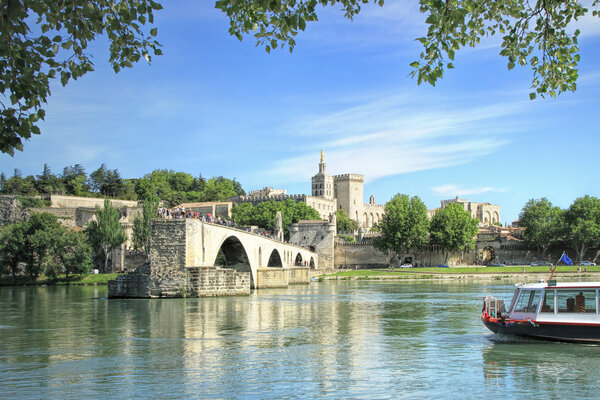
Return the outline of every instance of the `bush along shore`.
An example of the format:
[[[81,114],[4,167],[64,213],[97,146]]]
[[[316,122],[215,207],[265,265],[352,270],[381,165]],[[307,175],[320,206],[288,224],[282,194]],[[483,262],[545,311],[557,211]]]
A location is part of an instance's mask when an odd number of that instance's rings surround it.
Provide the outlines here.
[[[107,285],[108,281],[116,278],[119,274],[72,274],[68,278],[64,275],[59,275],[55,278],[49,277],[42,275],[33,281],[29,276],[22,275],[18,275],[14,280],[12,276],[4,276],[0,277],[0,286],[23,286],[36,285],[40,286],[47,285],[55,286],[62,285]]]

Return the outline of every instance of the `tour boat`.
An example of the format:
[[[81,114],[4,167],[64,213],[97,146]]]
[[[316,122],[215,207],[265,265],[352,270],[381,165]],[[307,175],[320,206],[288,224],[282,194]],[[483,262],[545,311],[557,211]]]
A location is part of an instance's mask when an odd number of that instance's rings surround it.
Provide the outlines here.
[[[510,305],[506,311],[504,300],[499,300],[492,296],[485,296],[481,318],[485,326],[494,333],[529,337],[548,340],[575,342],[600,342],[600,312],[599,308],[600,282],[583,282],[561,283],[550,281],[530,284],[518,284]]]

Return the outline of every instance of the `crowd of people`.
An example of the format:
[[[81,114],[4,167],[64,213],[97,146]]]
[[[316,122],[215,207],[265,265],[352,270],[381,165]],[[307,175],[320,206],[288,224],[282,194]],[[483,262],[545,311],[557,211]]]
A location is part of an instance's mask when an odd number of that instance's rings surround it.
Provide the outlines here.
[[[205,214],[198,211],[194,211],[190,209],[186,209],[182,207],[171,209],[162,207],[158,209],[158,217],[165,219],[181,219],[188,218],[201,220],[202,222],[213,223],[226,226],[232,227],[236,226],[234,221],[230,219],[226,219],[221,217],[214,217],[210,212]]]

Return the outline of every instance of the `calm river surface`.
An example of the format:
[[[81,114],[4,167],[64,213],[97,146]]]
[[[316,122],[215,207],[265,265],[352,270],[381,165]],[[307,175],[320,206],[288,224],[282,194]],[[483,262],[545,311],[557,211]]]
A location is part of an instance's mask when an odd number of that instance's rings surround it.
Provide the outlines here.
[[[479,398],[591,399],[600,397],[600,346],[511,340],[493,335],[479,321],[483,294],[491,294],[509,301],[514,287],[508,284],[431,283],[345,281],[315,283],[283,290],[261,290],[248,297],[151,300],[107,300],[105,287],[80,287],[0,288],[0,399],[42,398],[73,399],[167,398],[230,399],[381,399],[426,398],[464,399]]]

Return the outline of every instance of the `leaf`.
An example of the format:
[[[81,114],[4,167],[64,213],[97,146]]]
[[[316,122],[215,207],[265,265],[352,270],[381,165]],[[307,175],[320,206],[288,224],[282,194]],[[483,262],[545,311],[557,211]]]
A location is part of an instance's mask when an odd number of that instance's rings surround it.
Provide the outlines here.
[[[418,68],[419,66],[419,62],[417,61],[415,61],[409,64],[409,65],[414,68]]]

